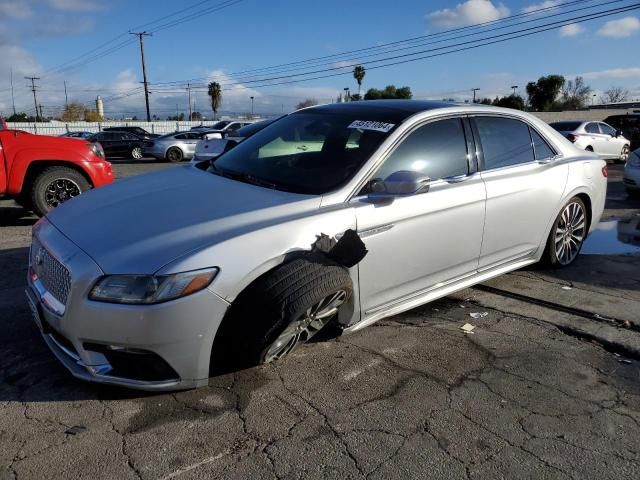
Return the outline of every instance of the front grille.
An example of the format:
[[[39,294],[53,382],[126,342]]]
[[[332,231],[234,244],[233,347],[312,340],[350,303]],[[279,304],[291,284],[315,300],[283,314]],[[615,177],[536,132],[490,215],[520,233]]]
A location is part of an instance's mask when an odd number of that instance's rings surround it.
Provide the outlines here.
[[[66,305],[71,285],[71,277],[68,269],[48,252],[40,243],[37,238],[33,237],[30,255],[30,262],[32,270],[34,271],[43,285],[57,300]]]

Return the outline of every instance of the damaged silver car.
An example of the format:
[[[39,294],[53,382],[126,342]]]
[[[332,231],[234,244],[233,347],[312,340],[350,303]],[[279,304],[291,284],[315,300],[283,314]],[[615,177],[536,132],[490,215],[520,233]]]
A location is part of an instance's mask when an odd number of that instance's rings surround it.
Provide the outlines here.
[[[312,107],[286,115],[213,161],[129,178],[71,200],[42,218],[33,228],[27,294],[33,314],[50,349],[75,377],[87,380],[149,390],[182,389],[206,385],[211,374],[280,359],[326,327],[345,334],[492,277],[542,260],[551,266],[567,266],[575,260],[590,229],[598,223],[605,203],[607,163],[577,148],[540,120],[521,112],[484,106],[412,101],[366,101]]]

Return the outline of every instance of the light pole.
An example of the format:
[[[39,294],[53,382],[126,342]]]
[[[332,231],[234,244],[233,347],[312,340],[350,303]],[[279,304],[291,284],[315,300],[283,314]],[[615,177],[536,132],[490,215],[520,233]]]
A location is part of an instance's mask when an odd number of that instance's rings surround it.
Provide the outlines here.
[[[344,101],[346,102],[350,101],[350,96],[349,87],[345,87],[343,90],[345,91]]]
[[[598,95],[594,94],[592,96],[592,106],[593,106],[595,101],[595,97]]]
[[[518,85],[511,85],[513,86],[509,87],[513,89],[513,96],[516,96],[518,87]]]
[[[251,115],[253,118],[254,112],[254,96],[252,96],[250,97],[251,101]]]
[[[476,103],[476,92],[480,90],[480,88],[473,88],[471,89],[473,93],[473,103]]]

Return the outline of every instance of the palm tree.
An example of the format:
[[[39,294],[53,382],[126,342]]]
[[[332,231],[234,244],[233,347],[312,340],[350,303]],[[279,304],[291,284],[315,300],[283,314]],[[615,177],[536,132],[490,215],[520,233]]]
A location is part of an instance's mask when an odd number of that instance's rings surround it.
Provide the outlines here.
[[[221,85],[217,82],[211,82],[208,86],[208,94],[210,98],[211,102],[212,109],[214,113],[214,120],[216,119],[216,115],[221,105],[222,99],[222,89]]]
[[[366,73],[365,67],[361,65],[357,65],[354,69],[353,71],[353,75],[356,80],[358,84],[358,94],[360,97],[361,91],[361,85]]]

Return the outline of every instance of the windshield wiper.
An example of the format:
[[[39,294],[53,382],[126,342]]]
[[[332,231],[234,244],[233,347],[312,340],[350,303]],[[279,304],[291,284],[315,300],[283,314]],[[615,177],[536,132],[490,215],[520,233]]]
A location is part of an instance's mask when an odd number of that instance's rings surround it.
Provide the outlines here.
[[[291,191],[287,188],[277,184],[246,173],[238,172],[219,168],[211,161],[210,170],[211,172],[217,175],[247,183],[276,190]]]

